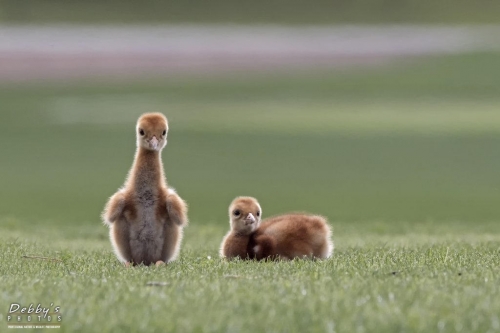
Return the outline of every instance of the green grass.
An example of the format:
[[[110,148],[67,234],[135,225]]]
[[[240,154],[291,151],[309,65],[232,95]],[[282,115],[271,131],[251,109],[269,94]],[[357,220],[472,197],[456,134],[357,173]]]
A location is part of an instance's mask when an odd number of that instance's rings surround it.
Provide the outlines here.
[[[35,1],[29,0],[21,3],[15,0],[1,0],[0,5],[0,21],[9,22],[52,23],[56,22],[103,23],[148,23],[177,23],[181,22],[198,23],[251,23],[320,24],[343,23],[480,23],[499,23],[500,5],[495,1],[479,0],[474,2],[463,0],[448,1],[444,0],[410,0],[388,1],[379,0],[331,1],[322,0],[310,1],[299,0],[243,1],[217,0],[208,2],[199,0],[181,1],[157,1],[137,2],[129,0],[81,1],[69,1],[55,0]]]
[[[325,261],[298,261],[275,263],[262,263],[238,261],[226,262],[216,257],[214,234],[199,232],[206,227],[198,227],[197,240],[210,235],[210,249],[195,248],[188,241],[180,259],[167,267],[156,268],[142,267],[127,269],[120,265],[102,242],[96,247],[93,240],[87,244],[80,242],[80,250],[61,249],[20,241],[10,241],[0,246],[0,257],[3,264],[0,269],[3,294],[0,304],[4,310],[14,301],[27,306],[33,302],[62,307],[61,331],[85,331],[116,332],[145,330],[157,332],[218,332],[222,331],[239,332],[330,332],[368,331],[373,332],[493,332],[498,331],[500,242],[498,226],[492,229],[497,235],[489,239],[471,236],[466,240],[455,239],[432,244],[424,235],[408,238],[403,246],[390,243],[399,238],[394,235],[385,244],[353,245],[344,240],[332,259]],[[21,257],[33,254],[61,258],[61,263]],[[355,237],[378,237],[362,231]],[[151,281],[162,284],[150,286]]]
[[[307,332],[494,332],[499,330],[500,230],[499,184],[500,156],[500,57],[496,54],[477,54],[432,59],[359,70],[302,73],[181,78],[114,83],[94,82],[63,84],[0,86],[0,281],[0,331],[6,330],[6,317],[10,303],[61,305],[63,332],[177,331],[182,332]],[[106,229],[98,218],[107,198],[121,185],[133,159],[134,145],[134,121],[141,112],[164,111],[171,123],[169,142],[163,156],[168,180],[191,206],[180,259],[167,267],[126,269],[119,265],[110,248]],[[235,195],[251,195],[259,198],[266,216],[296,209],[327,215],[334,229],[335,253],[331,260],[269,263],[219,261],[217,248],[228,227],[226,207]],[[60,258],[60,262],[23,258],[24,254]],[[158,286],[146,285],[151,281],[166,283]]]

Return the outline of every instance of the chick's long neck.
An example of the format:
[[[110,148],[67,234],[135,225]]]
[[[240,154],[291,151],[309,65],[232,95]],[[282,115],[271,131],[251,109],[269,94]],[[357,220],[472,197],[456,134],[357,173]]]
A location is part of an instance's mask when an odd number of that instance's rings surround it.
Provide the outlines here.
[[[138,192],[155,190],[160,187],[166,187],[166,183],[161,158],[160,151],[154,151],[145,149],[140,147],[136,153],[129,184]]]

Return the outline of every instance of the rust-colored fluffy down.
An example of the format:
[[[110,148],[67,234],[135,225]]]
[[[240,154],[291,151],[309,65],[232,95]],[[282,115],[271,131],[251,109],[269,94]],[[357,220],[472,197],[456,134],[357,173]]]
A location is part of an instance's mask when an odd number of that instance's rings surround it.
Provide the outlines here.
[[[331,231],[326,218],[316,215],[299,213],[285,214],[269,218],[261,222],[259,217],[258,224],[250,228],[242,222],[241,218],[233,217],[232,212],[237,209],[244,214],[256,211],[260,206],[255,198],[247,197],[239,197],[232,202],[229,209],[231,230],[226,234],[221,245],[220,253],[222,257],[229,258],[239,257],[243,259],[255,259],[259,260],[268,259],[318,258],[323,259],[331,256],[333,249],[333,243],[331,239]]]
[[[251,237],[254,239],[250,242],[256,259],[273,258],[287,259],[300,258],[318,258],[323,259],[331,256],[333,249],[333,244],[331,240],[331,231],[326,219],[322,216],[296,213],[277,216],[264,220]]]
[[[173,189],[168,188],[164,173],[160,155],[167,142],[168,123],[166,117],[160,113],[149,113],[140,117],[136,125],[137,149],[133,164],[126,181],[123,187],[109,199],[102,215],[104,221],[110,228],[110,239],[118,259],[125,263],[150,265],[160,261],[168,262],[174,260],[178,254],[182,237],[182,227],[187,224],[187,205],[176,193]]]
[[[260,222],[260,217],[262,213],[260,205],[255,198],[249,197],[236,197],[229,206],[230,230],[224,237],[220,247],[220,256],[229,259],[239,257],[242,259],[249,259],[248,246],[251,234],[257,228]],[[250,213],[254,219],[253,222],[248,219]],[[238,215],[234,215],[237,211]]]

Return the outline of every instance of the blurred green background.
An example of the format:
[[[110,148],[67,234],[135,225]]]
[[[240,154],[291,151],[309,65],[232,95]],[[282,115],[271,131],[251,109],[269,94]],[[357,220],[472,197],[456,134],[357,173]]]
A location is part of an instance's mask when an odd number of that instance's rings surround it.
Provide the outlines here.
[[[419,223],[433,221],[472,221],[471,228],[479,228],[482,222],[497,220],[500,215],[499,201],[500,133],[500,57],[496,54],[469,54],[418,60],[413,62],[361,70],[317,71],[239,76],[179,77],[108,84],[101,82],[3,85],[0,94],[2,103],[0,141],[2,161],[0,165],[1,216],[46,225],[87,225],[106,230],[99,223],[99,215],[107,198],[121,185],[132,162],[135,146],[134,123],[141,112],[163,111],[170,120],[169,142],[163,154],[168,181],[190,205],[191,228],[214,224],[224,230],[227,224],[226,209],[232,198],[238,195],[253,195],[261,201],[265,216],[291,210],[304,210],[327,215],[334,224],[384,220],[390,229],[400,221]],[[25,222],[10,222],[20,228]]]
[[[344,0],[327,1],[323,0],[308,1],[304,0],[265,0],[243,1],[220,0],[208,1],[199,0],[177,1],[151,1],[141,2],[129,0],[84,1],[70,0],[19,1],[15,0],[0,0],[0,20],[5,22],[44,23],[62,22],[79,23],[183,23],[187,22],[206,23],[231,23],[258,24],[262,23],[301,24],[376,23],[499,23],[500,5],[497,1],[485,0],[470,1],[464,0],[356,0],[352,1]]]
[[[171,72],[148,75],[57,77],[49,65],[46,77],[14,79],[6,64],[3,69],[4,80],[0,80],[0,204],[0,228],[25,232],[32,228],[67,227],[77,226],[97,230],[90,236],[106,239],[106,228],[100,225],[99,215],[107,198],[122,184],[132,161],[135,148],[134,123],[142,112],[157,111],[165,113],[171,122],[169,143],[163,155],[168,181],[190,205],[191,231],[202,226],[214,228],[221,236],[227,228],[226,206],[236,195],[251,195],[260,199],[266,216],[286,211],[308,211],[326,215],[339,232],[361,228],[382,233],[400,230],[403,234],[421,225],[451,224],[473,230],[482,226],[491,231],[500,216],[499,200],[500,130],[500,52],[483,48],[467,48],[438,54],[405,56],[376,63],[342,66],[298,66],[281,69]],[[4,37],[12,33],[7,27],[42,24],[52,26],[62,23],[85,24],[115,24],[242,23],[258,26],[269,24],[384,24],[403,23],[407,24],[450,23],[455,28],[472,27],[471,23],[496,23],[500,9],[497,2],[401,1],[309,2],[301,1],[241,2],[219,1],[156,2],[145,5],[130,1],[85,2],[67,1],[21,2],[2,0],[0,4],[0,14]],[[22,60],[35,56],[27,45],[20,49]]]

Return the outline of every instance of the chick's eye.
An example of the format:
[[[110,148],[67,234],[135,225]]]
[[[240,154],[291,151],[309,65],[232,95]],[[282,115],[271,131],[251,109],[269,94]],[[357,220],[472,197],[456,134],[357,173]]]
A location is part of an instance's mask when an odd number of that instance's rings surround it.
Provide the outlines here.
[[[242,213],[238,210],[235,210],[233,213],[234,216],[238,216]]]
[[[140,135],[142,136],[146,135],[145,134],[144,130],[140,129],[139,132]]]
[[[164,136],[166,135],[166,131],[165,129],[162,133],[163,137]]]
[[[257,211],[256,216],[259,217],[260,215],[260,211]]]

